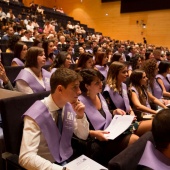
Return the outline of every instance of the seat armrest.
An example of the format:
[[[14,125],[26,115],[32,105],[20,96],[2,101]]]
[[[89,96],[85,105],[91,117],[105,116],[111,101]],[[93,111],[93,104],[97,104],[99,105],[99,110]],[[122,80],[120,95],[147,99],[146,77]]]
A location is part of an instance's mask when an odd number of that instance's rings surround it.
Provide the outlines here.
[[[20,166],[18,162],[19,158],[20,157],[16,154],[12,154],[8,152],[6,152],[2,154],[2,158],[5,159],[6,163],[6,169],[8,170],[12,170],[10,169],[15,170],[26,170]]]

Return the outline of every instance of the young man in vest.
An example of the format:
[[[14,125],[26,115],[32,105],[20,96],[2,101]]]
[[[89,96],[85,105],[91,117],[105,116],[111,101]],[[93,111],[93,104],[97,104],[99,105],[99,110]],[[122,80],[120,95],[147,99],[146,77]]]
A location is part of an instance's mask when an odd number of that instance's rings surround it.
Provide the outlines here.
[[[158,169],[169,170],[170,168],[170,109],[162,109],[162,110],[158,112],[155,116],[153,120],[152,127],[152,132],[155,143],[155,145],[153,145],[149,140],[147,143],[143,154],[139,162],[140,168],[140,170],[154,170]]]
[[[63,69],[61,68],[52,74],[50,81],[51,90],[51,94],[47,97],[40,101],[36,101],[26,112],[23,116],[24,116],[24,125],[22,141],[21,145],[19,158],[19,162],[21,166],[27,169],[36,170],[62,170],[68,168],[61,166],[70,161],[74,157],[73,151],[71,145],[71,140],[73,133],[78,137],[86,141],[89,133],[89,124],[85,116],[84,112],[85,106],[77,99],[81,92],[79,88],[81,77],[77,73],[72,70],[68,69]]]

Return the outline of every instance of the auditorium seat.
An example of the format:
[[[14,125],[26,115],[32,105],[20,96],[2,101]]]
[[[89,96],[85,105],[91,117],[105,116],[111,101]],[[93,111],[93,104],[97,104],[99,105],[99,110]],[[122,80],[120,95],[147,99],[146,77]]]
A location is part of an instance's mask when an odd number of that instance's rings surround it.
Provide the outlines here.
[[[2,52],[6,52],[6,50],[8,47],[8,45],[6,44],[0,44],[0,48]]]
[[[3,129],[5,148],[5,153],[3,153],[3,154],[3,158],[6,159],[6,165],[6,169],[11,170],[18,170],[22,169],[18,164],[18,158],[22,136],[23,126],[23,121],[21,117],[26,111],[36,100],[40,100],[49,95],[49,92],[41,92],[43,93],[38,93],[20,96],[4,99],[0,100],[0,111],[2,118]],[[7,159],[4,155],[7,155],[7,152],[8,153]]]
[[[14,54],[12,53],[8,53],[2,52],[1,55],[1,61],[4,66],[11,66],[11,63],[14,57]]]
[[[13,84],[14,81],[17,76],[22,69],[24,69],[24,66],[17,66],[13,67],[9,66],[5,66],[5,68],[6,74],[12,84]]]
[[[146,144],[148,140],[154,143],[152,133],[153,132],[149,131],[142,136],[133,144],[128,147],[116,156],[109,161],[108,165],[108,169],[111,170],[136,170],[141,157],[145,148]]]

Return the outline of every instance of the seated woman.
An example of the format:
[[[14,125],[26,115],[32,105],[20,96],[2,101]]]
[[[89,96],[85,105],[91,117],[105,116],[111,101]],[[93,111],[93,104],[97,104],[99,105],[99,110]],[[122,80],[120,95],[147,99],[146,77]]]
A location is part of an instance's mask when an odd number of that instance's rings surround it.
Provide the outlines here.
[[[81,54],[78,60],[77,66],[75,70],[78,71],[88,68],[94,68],[94,63],[93,56],[91,54],[87,53],[82,53],[84,54]]]
[[[104,90],[103,94],[108,104],[110,110],[114,110],[118,108],[119,108],[125,111],[127,115],[128,114],[131,115],[135,115],[130,105],[128,96],[127,87],[123,82],[125,82],[127,77],[128,77],[128,72],[127,65],[123,64],[125,63],[118,62],[114,62],[110,65],[106,82],[106,86]],[[147,120],[149,121],[143,121],[139,122],[135,121],[132,125],[130,130],[134,131],[132,132],[139,136],[143,135],[145,132],[150,130],[151,128],[151,120]]]
[[[147,60],[153,58],[154,58],[153,51],[154,50],[147,50],[145,54],[145,60]]]
[[[142,59],[140,55],[138,54],[135,55],[135,56],[130,59],[130,63],[128,69],[128,75],[130,76],[133,71],[133,70],[138,69],[140,69],[142,65]]]
[[[0,63],[0,88],[2,88],[10,90],[14,90],[13,87],[6,74],[5,69],[1,62]]]
[[[130,88],[130,97],[132,102],[135,109],[142,111],[146,113],[156,114],[158,112],[154,110],[152,110],[150,105],[149,102],[150,101],[158,105],[163,108],[168,108],[162,103],[147,90],[148,78],[146,77],[146,73],[142,70],[137,69],[139,70],[134,70],[131,75],[130,78],[131,87]]]
[[[168,78],[168,76],[170,68],[170,63],[167,61],[161,61],[159,64],[158,68],[159,70],[157,76],[156,74],[156,79],[162,90],[163,94],[164,97],[168,97],[169,99],[170,95],[170,82]]]
[[[111,63],[115,61],[124,62],[124,60],[121,54],[119,53],[114,53],[110,60],[110,64]]]
[[[105,78],[106,79],[109,67],[107,66],[108,60],[108,55],[107,57],[106,53],[102,52],[98,53],[97,52],[95,59],[95,66],[101,73]]]
[[[82,93],[79,97],[80,101],[85,104],[85,112],[90,124],[90,133],[89,133],[91,138],[95,139],[93,143],[93,147],[96,146],[96,148],[101,148],[93,152],[98,151],[96,154],[92,154],[92,159],[94,159],[98,161],[103,164],[107,164],[110,159],[121,151],[126,147],[134,142],[139,138],[135,135],[131,133],[127,134],[126,133],[122,134],[115,139],[113,140],[109,140],[103,135],[108,133],[110,132],[104,131],[107,128],[110,123],[112,119],[113,115],[118,114],[122,115],[126,114],[123,110],[119,109],[115,109],[112,113],[109,110],[106,102],[101,93],[102,91],[102,84],[103,76],[98,70],[90,69],[85,69],[81,71],[80,72],[80,76],[81,75],[83,79],[81,83],[80,84],[80,88],[82,92]]]
[[[50,72],[49,72],[42,68],[45,64],[46,60],[43,49],[38,47],[31,47],[28,51],[26,55],[25,69],[24,67],[23,71],[22,69],[15,80],[16,84],[16,89],[21,92],[29,94],[34,93],[46,91],[49,91],[50,89],[50,76],[51,76]]]
[[[57,68],[62,68],[60,67],[64,68],[62,67],[67,68],[69,68],[72,62],[71,61],[71,55],[68,53],[64,51],[62,51],[58,54],[57,55],[51,67],[50,66],[50,70],[51,74],[56,71]]]
[[[44,40],[42,45],[42,49],[43,48],[45,53],[46,61],[45,65],[51,65],[52,64],[55,57],[54,52],[54,41],[52,40]]]
[[[15,45],[14,50],[14,58],[11,63],[11,66],[24,66],[26,53],[27,53],[27,45],[26,44],[22,42],[19,42]]]

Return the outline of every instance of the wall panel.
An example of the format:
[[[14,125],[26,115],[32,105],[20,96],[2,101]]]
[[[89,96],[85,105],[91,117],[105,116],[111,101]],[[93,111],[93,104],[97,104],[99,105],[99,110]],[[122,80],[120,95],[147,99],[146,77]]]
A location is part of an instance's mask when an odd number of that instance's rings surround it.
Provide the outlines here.
[[[40,2],[42,5],[48,2],[48,5],[52,7],[56,4],[56,6],[62,7],[66,13],[70,16],[74,17],[74,19],[79,20],[84,24],[88,24],[88,27],[95,28],[96,32],[101,32],[105,35],[110,36],[115,39],[126,40],[128,39],[133,40],[136,42],[142,42],[145,36],[148,42],[157,45],[161,45],[170,47],[170,10],[162,10],[142,12],[127,13],[121,14],[120,11],[120,3],[118,0],[117,2],[101,3],[101,0],[82,0],[82,4],[80,0],[61,0],[63,1],[56,0],[52,0],[48,1],[44,0]],[[146,25],[146,29],[143,29],[139,22],[143,20]],[[138,26],[136,23],[137,19],[139,21]],[[104,15],[108,12],[108,16]],[[35,0],[35,3],[39,1]]]

